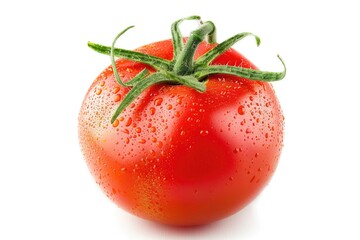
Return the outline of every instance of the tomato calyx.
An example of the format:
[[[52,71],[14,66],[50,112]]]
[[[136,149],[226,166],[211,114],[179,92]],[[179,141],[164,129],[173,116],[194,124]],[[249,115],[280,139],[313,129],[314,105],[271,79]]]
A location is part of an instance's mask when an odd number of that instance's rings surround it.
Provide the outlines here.
[[[120,104],[111,119],[112,124],[125,108],[133,101],[146,89],[155,84],[162,83],[185,85],[200,92],[206,92],[205,80],[209,75],[216,74],[228,74],[254,80],[270,82],[280,80],[284,78],[286,74],[286,66],[278,54],[278,57],[285,69],[281,72],[272,72],[262,71],[246,68],[224,65],[209,65],[214,59],[222,54],[237,42],[246,37],[251,36],[255,38],[257,46],[260,44],[260,37],[248,32],[237,34],[230,38],[218,44],[213,48],[194,61],[194,55],[200,43],[205,40],[211,44],[216,44],[216,29],[214,24],[210,21],[202,22],[200,16],[191,16],[189,17],[180,19],[174,22],[171,27],[172,41],[174,49],[172,61],[134,51],[119,48],[115,48],[116,42],[123,34],[135,26],[130,26],[118,34],[110,47],[94,43],[88,41],[88,46],[97,52],[111,56],[112,67],[116,81],[120,86],[132,88],[131,89]],[[146,68],[137,74],[134,78],[127,82],[122,82],[115,63],[115,57],[119,57],[130,60],[146,64],[154,68],[157,71],[151,74]],[[184,44],[182,35],[179,26],[184,20],[195,20],[200,21],[200,27],[190,33],[190,35],[185,44]]]

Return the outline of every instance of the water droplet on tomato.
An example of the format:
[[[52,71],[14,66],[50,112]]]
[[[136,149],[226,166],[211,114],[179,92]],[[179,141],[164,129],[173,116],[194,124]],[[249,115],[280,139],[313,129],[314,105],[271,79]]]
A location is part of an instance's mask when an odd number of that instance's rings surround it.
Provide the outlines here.
[[[247,134],[252,133],[252,130],[249,128],[247,128],[246,131]]]
[[[96,92],[97,95],[100,95],[102,93],[102,89],[97,89]]]
[[[238,112],[240,115],[244,115],[245,113],[245,107],[242,105],[241,104],[238,108]]]
[[[185,135],[185,131],[182,130],[180,133],[181,136],[184,136]]]
[[[249,98],[250,101],[253,101],[254,99],[253,95],[252,97],[251,95]]]
[[[117,102],[121,100],[121,95],[120,94],[116,94],[114,97],[114,102]]]
[[[150,110],[150,114],[153,115],[155,114],[156,110],[154,107],[152,107],[148,110]]]
[[[121,169],[122,172],[126,171],[126,168],[124,167],[122,168]]]
[[[157,145],[159,148],[163,147],[163,144],[160,140],[158,143],[157,141]]]
[[[170,110],[174,107],[170,104],[168,106],[167,104],[167,109]]]
[[[157,143],[157,138],[153,137],[152,136],[151,141],[155,143],[156,141]]]
[[[132,119],[133,118],[129,117],[125,125],[127,127],[131,125],[132,123]]]
[[[138,133],[141,133],[142,129],[139,127],[138,127],[134,130]]]
[[[255,153],[255,157],[256,159],[259,155],[259,153]]]
[[[146,140],[144,139],[142,139],[140,140],[139,141],[140,144],[145,144],[146,142]]]
[[[112,92],[115,94],[119,92],[120,88],[119,87],[115,87]]]
[[[119,120],[117,119],[116,118],[112,125],[113,127],[117,127],[119,124]]]
[[[182,97],[180,97],[175,101],[179,104],[183,103],[182,102]]]
[[[156,132],[156,129],[153,125],[150,129],[151,132]]]
[[[208,135],[209,131],[208,133],[208,130],[201,130],[200,133],[201,136],[205,136]]]
[[[251,178],[250,183],[252,183],[255,179],[255,175]]]
[[[162,104],[163,100],[162,98],[157,98],[157,100],[156,98],[154,102],[156,106],[160,106]]]
[[[267,133],[265,133],[265,138],[268,138],[269,136],[269,134]]]

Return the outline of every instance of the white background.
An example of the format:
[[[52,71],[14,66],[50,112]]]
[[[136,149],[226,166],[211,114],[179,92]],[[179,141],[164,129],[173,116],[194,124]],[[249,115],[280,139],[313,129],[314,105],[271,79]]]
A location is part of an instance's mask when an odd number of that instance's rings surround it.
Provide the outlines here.
[[[359,58],[360,53],[359,12],[355,1],[346,0],[340,1],[199,1],[195,0],[149,1],[67,1],[13,0],[0,3],[0,231],[0,239],[195,239],[360,239],[360,199],[359,195],[360,175]],[[170,38],[170,25],[174,20],[194,14],[199,15],[205,20],[211,20],[217,25],[219,42],[242,31],[250,31],[262,37],[262,44],[258,49],[250,38],[234,46],[263,70],[278,71],[282,68],[275,54],[280,54],[287,64],[288,72],[285,80],[274,84],[286,118],[286,132],[285,145],[277,172],[268,186],[254,202],[234,216],[207,226],[183,229],[160,226],[134,217],[118,208],[104,196],[90,175],[80,152],[77,136],[77,115],[83,98],[92,81],[110,62],[108,57],[98,54],[87,48],[87,40],[108,45],[119,31],[130,25],[137,25],[118,42],[122,47],[130,49],[155,41]]]

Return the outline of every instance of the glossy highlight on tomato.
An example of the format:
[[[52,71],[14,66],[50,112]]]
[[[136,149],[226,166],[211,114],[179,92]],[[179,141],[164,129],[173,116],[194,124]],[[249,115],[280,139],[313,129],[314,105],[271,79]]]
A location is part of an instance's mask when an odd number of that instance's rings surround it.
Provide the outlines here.
[[[109,198],[121,208],[139,217],[166,224],[184,226],[204,224],[230,216],[244,207],[259,194],[269,181],[277,166],[283,144],[283,131],[284,119],[280,105],[271,83],[223,73],[210,74],[199,80],[207,89],[202,92],[185,85],[163,82],[157,83],[148,87],[140,93],[110,122],[117,108],[134,87],[121,86],[114,75],[114,69],[110,66],[99,75],[88,90],[79,113],[79,139],[83,154],[90,170],[96,181]],[[131,81],[145,68],[150,76],[159,70],[148,64],[120,57],[116,62],[116,71],[124,83]],[[228,48],[213,60],[208,66],[234,66],[259,71],[252,63],[234,49]],[[163,59],[171,62],[174,58],[174,40],[170,39],[149,44],[134,51]],[[219,44],[200,41],[193,56],[195,61]],[[196,70],[190,74],[196,75]],[[181,38],[185,42],[190,40]]]

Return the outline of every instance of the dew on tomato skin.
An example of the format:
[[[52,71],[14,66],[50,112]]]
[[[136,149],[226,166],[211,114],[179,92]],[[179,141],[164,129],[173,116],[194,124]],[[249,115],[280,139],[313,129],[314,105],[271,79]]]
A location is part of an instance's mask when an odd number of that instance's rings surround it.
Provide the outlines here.
[[[167,109],[170,110],[174,107],[170,104],[168,106],[167,104]]]
[[[112,125],[113,127],[117,127],[119,124],[119,120],[117,119],[116,118]]]
[[[157,110],[153,107],[149,107],[151,108],[149,110],[151,115],[154,115],[156,111]]]
[[[255,175],[250,179],[250,183],[252,183],[255,179]]]
[[[240,115],[244,115],[245,113],[245,107],[242,105],[241,104],[238,108],[238,112]]]
[[[135,130],[137,133],[141,133],[142,131],[143,130],[139,127],[135,128]]]
[[[252,133],[252,130],[249,128],[247,128],[245,132],[248,134]]]
[[[162,98],[159,98],[155,99],[154,103],[156,106],[160,106],[162,104],[163,100]]]
[[[208,135],[209,131],[208,133],[208,130],[201,130],[200,133],[201,136],[205,136]]]
[[[113,93],[115,94],[119,92],[120,90],[120,88],[119,87],[115,87],[112,92]]]
[[[158,141],[157,144],[158,147],[161,148],[163,147],[163,145],[162,141]]]
[[[179,97],[176,101],[177,104],[181,104],[182,102],[183,97]]]
[[[117,94],[115,95],[113,100],[115,101],[113,102],[119,102],[121,99],[121,95],[119,94]]]
[[[181,136],[184,136],[186,133],[183,129],[180,133]]]
[[[131,125],[132,123],[132,119],[133,118],[129,117],[125,125],[127,127]]]
[[[100,88],[96,90],[96,94],[99,95],[102,93],[102,88],[101,90]]]

